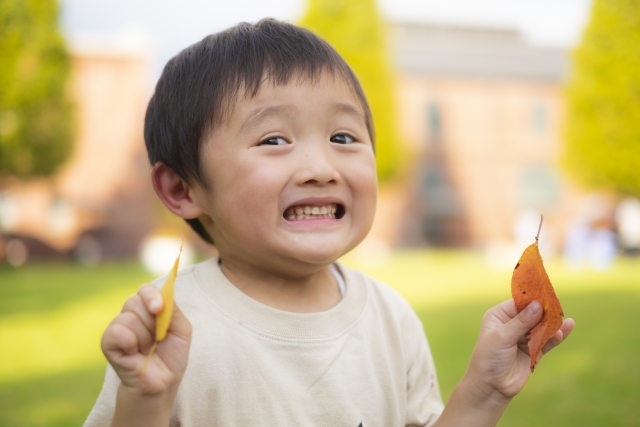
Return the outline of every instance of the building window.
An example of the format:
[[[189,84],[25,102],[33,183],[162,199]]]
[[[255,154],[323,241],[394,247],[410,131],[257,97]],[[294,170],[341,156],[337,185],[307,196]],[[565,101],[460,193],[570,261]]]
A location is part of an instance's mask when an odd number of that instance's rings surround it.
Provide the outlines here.
[[[440,110],[438,106],[435,102],[429,102],[427,110],[428,128],[428,144],[435,145],[439,143],[441,138],[441,115]]]
[[[532,166],[524,169],[521,175],[518,191],[518,196],[521,206],[540,209],[549,208],[557,202],[559,197],[559,180],[555,171],[551,168],[547,166]]]
[[[548,127],[548,115],[547,110],[543,104],[537,103],[533,108],[533,126],[534,132],[538,134],[542,134],[546,132]]]

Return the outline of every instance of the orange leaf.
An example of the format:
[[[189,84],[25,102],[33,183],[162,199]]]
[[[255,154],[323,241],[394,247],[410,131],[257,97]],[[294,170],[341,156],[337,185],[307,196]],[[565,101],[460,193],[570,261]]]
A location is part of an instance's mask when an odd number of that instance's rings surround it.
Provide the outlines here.
[[[525,249],[514,270],[511,283],[511,292],[518,312],[520,312],[536,299],[541,303],[543,310],[543,316],[540,322],[528,332],[528,344],[531,361],[531,371],[533,372],[543,347],[546,343],[562,325],[563,310],[552,286],[543,264],[538,247],[538,235],[536,241]],[[541,218],[540,228],[543,223]]]

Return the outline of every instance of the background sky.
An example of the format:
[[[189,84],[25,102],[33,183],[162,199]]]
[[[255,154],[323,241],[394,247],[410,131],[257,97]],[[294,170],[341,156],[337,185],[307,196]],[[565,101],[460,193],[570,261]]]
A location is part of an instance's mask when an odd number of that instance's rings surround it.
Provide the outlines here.
[[[73,0],[61,0],[61,20],[63,31],[72,44],[115,45],[125,48],[149,47],[154,55],[154,67],[158,73],[167,60],[185,47],[213,32],[217,32],[241,21],[253,22],[268,16],[295,22],[304,12],[306,2],[302,0]],[[388,21],[442,23],[458,25],[510,27],[519,29],[528,40],[539,45],[559,47],[570,47],[578,43],[581,32],[589,17],[591,0],[378,0],[383,15]]]

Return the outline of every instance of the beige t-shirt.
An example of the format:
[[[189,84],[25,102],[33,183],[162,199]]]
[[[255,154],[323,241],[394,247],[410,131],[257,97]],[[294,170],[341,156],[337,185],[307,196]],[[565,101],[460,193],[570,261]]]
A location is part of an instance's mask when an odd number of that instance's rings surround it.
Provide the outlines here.
[[[332,426],[357,427],[430,426],[434,424],[443,408],[432,357],[419,319],[409,305],[393,290],[358,271],[337,264],[346,282],[346,292],[342,300],[330,310],[317,313],[294,313],[277,310],[253,300],[233,285],[223,274],[215,258],[180,271],[175,287],[175,300],[193,325],[193,333],[188,365],[172,411],[171,426]],[[109,426],[113,416],[119,379],[109,365],[104,386],[84,427]],[[161,286],[163,278],[155,282]]]

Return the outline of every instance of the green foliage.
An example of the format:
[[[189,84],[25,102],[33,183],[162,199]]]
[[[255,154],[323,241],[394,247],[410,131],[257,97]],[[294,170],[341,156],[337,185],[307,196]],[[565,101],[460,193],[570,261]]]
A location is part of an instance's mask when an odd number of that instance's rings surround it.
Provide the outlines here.
[[[328,41],[343,57],[358,77],[366,95],[374,118],[378,175],[380,181],[387,181],[398,174],[400,166],[402,153],[395,127],[395,105],[393,81],[393,75],[386,49],[384,25],[376,9],[375,0],[310,0],[307,12],[299,24],[309,29]]]
[[[1,0],[0,5],[0,50],[2,57],[0,64],[0,140],[0,177],[10,175],[25,178],[50,175],[70,154],[73,138],[72,106],[69,94],[70,61],[62,38],[57,28],[58,6],[56,0]]]
[[[587,185],[612,188],[625,193],[640,196],[640,107],[640,0],[594,0],[591,20],[585,31],[580,46],[573,52],[573,72],[567,88],[568,102],[567,143],[565,158],[568,168]]]

